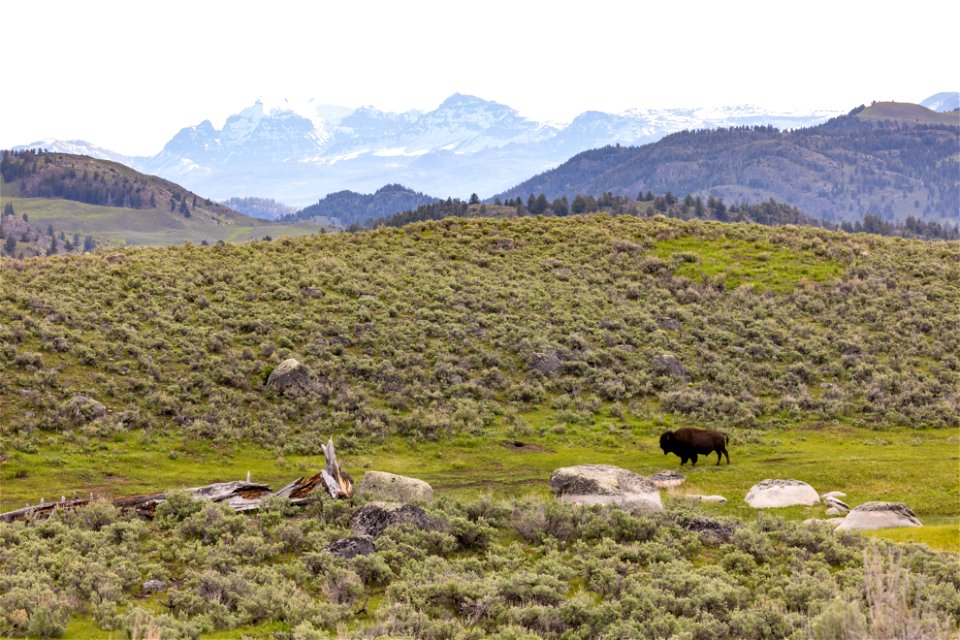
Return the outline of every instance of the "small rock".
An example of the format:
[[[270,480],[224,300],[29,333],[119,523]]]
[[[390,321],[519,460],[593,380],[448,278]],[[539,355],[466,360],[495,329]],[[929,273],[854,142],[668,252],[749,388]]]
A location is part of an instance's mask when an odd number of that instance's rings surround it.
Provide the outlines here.
[[[663,507],[658,487],[651,480],[633,472],[610,465],[585,464],[557,469],[551,476],[550,485],[551,490],[558,499],[564,502],[583,505],[602,504],[611,504],[623,507],[633,507],[661,511]]]
[[[148,579],[142,585],[142,593],[145,595],[154,593],[168,589],[168,584],[164,581],[157,579]]]
[[[867,530],[904,527],[922,527],[922,524],[911,509],[901,502],[868,502],[858,506],[849,512],[842,520],[836,530]]]
[[[820,503],[819,496],[812,486],[804,482],[792,479],[767,479],[753,486],[745,497],[745,501],[754,508],[775,508],[793,506],[815,505]]]
[[[834,507],[830,507],[824,511],[825,515],[834,516],[839,516],[843,515],[844,512],[843,512],[838,509]]]
[[[430,502],[433,498],[433,489],[427,482],[414,478],[378,471],[367,471],[362,482],[356,487],[355,496],[367,496],[375,499],[407,503],[416,502]]]
[[[832,491],[821,495],[821,498],[825,500],[828,498],[841,498],[846,497],[846,493],[839,491]]]
[[[356,510],[350,518],[350,530],[358,535],[366,535],[376,539],[390,526],[404,524],[409,524],[422,529],[427,527],[429,520],[425,511],[418,506],[393,502],[371,502]]]
[[[724,497],[719,495],[713,495],[701,496],[693,496],[703,503],[709,503],[726,504],[728,500]]]
[[[829,497],[824,500],[824,504],[831,508],[835,509],[840,515],[845,514],[850,511],[850,507],[848,505],[837,498],[833,497]]]
[[[280,363],[270,374],[267,381],[267,386],[274,387],[285,393],[296,394],[311,390],[314,386],[310,375],[305,366],[296,359],[290,358]]]
[[[324,550],[335,556],[347,559],[360,555],[369,555],[375,552],[375,548],[371,536],[362,536],[349,537],[336,540],[325,547]]]
[[[714,544],[729,542],[733,534],[733,528],[730,526],[712,518],[700,515],[695,515],[690,517],[684,518],[677,523],[686,530],[698,533],[703,538],[710,541]]]
[[[648,479],[652,481],[659,488],[665,488],[679,486],[685,482],[685,477],[681,472],[670,470],[663,470],[648,476]]]

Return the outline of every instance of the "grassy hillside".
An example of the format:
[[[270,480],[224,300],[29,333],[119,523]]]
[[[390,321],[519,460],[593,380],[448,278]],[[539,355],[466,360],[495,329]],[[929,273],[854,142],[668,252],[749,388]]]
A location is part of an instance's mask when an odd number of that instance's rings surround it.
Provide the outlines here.
[[[960,113],[954,112],[941,113],[916,104],[893,102],[875,102],[855,115],[858,119],[869,121],[893,121],[908,124],[946,125],[960,126]]]
[[[141,209],[95,205],[60,199],[2,197],[3,204],[11,203],[19,214],[26,213],[32,223],[45,227],[50,225],[69,234],[93,235],[106,245],[144,245],[151,246],[181,244],[185,242],[200,243],[205,240],[211,244],[221,240],[228,242],[240,242],[268,237],[274,238],[314,234],[323,231],[323,226],[308,223],[292,224],[276,223],[236,214],[186,218],[163,208]]]
[[[720,638],[889,637],[897,623],[947,638],[960,621],[956,555],[801,526],[798,520],[823,516],[822,506],[758,513],[741,501],[752,483],[774,477],[803,479],[822,492],[842,489],[851,505],[870,500],[906,501],[926,527],[878,534],[957,552],[960,519],[957,302],[960,298],[960,246],[812,229],[600,215],[568,218],[453,219],[368,232],[207,247],[139,248],[0,263],[0,510],[66,495],[125,495],[245,477],[277,486],[323,466],[319,444],[333,435],[345,468],[359,481],[369,468],[411,475],[431,481],[437,495],[427,529],[396,529],[377,541],[377,554],[337,560],[321,549],[344,535],[352,504],[324,502],[303,513],[278,504],[253,518],[176,502],[149,523],[121,516],[103,504],[44,523],[0,525],[0,634],[39,636],[56,630],[78,638],[124,633],[134,637],[372,637],[462,638]],[[664,495],[669,509],[660,516],[558,506],[546,489],[553,468],[577,463],[611,463],[646,474],[679,465],[656,447],[660,431],[681,426],[717,426],[731,434],[731,465],[686,467],[687,484]],[[275,366],[290,356],[306,363],[316,390],[287,396],[263,384]],[[729,503],[691,508],[688,493],[725,495]],[[161,594],[144,594],[141,584],[152,577],[170,584]]]
[[[59,232],[94,236],[102,243],[153,245],[245,240],[316,233],[322,228],[311,224],[289,225],[268,222],[243,215],[161,178],[145,175],[118,163],[70,154],[4,151],[0,167],[0,197],[3,207],[11,203],[18,215],[27,214],[33,224],[51,225]]]

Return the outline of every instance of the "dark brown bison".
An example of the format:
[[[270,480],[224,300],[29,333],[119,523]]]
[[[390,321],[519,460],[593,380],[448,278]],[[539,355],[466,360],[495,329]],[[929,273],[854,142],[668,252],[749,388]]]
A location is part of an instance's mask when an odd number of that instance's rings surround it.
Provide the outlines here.
[[[681,458],[681,465],[686,463],[689,458],[694,466],[697,462],[699,453],[706,456],[713,452],[717,452],[719,466],[722,456],[726,456],[728,464],[730,463],[729,455],[725,449],[728,442],[728,436],[724,433],[718,431],[687,428],[682,428],[675,431],[665,431],[660,438],[660,446],[664,454],[673,453]]]

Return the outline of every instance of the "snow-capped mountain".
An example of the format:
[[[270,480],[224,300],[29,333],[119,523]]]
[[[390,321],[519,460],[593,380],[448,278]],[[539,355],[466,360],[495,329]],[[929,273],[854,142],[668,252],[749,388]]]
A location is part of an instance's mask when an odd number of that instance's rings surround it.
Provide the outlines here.
[[[943,112],[948,112],[960,109],[960,92],[942,92],[933,95],[924,100],[921,105],[934,111]]]
[[[483,195],[495,194],[530,176],[556,166],[582,150],[613,144],[632,145],[649,143],[678,130],[761,124],[790,128],[815,125],[840,112],[769,113],[757,107],[741,106],[711,109],[633,109],[618,115],[592,111],[577,116],[569,125],[560,126],[532,121],[508,106],[467,95],[454,94],[432,111],[385,112],[369,106],[353,110],[308,102],[268,104],[260,101],[228,118],[220,130],[208,121],[182,129],[154,157],[118,159],[142,171],[168,178],[217,200],[247,196],[272,198],[293,205],[306,205],[327,194],[347,189],[369,193],[387,183],[399,183],[431,195],[464,197],[474,192]],[[81,142],[71,142],[78,153],[111,159],[123,157]],[[54,148],[53,142],[30,145]]]
[[[16,147],[15,150],[32,149],[42,149],[49,152],[82,155],[118,162],[133,167],[136,163],[148,160],[146,158],[123,155],[82,140],[67,140],[45,139]]]

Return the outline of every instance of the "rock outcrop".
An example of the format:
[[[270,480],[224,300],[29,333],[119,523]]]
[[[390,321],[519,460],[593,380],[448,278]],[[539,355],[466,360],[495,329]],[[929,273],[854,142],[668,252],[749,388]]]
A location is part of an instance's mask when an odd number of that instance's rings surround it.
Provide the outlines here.
[[[768,479],[755,484],[744,499],[749,505],[755,508],[774,508],[794,506],[806,506],[820,504],[820,497],[812,486],[804,482],[792,479]]]
[[[403,503],[428,502],[433,499],[433,491],[431,485],[422,480],[380,471],[367,471],[362,481],[355,489],[355,495],[368,497],[379,500],[403,502]]]
[[[858,506],[849,512],[837,526],[837,530],[867,530],[904,527],[921,527],[922,523],[917,518],[913,511],[903,503],[895,502],[868,502]]]
[[[353,536],[336,540],[325,547],[324,550],[335,556],[347,559],[355,557],[359,555],[369,555],[375,552],[375,548],[371,536]]]
[[[557,469],[551,476],[550,485],[551,490],[558,499],[564,502],[583,505],[605,504],[661,511],[663,506],[658,487],[654,482],[636,473],[611,465],[586,464]]]
[[[266,383],[268,387],[273,387],[284,393],[295,395],[313,390],[315,385],[307,368],[296,359],[290,358],[280,363],[270,374]]]
[[[350,518],[350,531],[359,536],[367,535],[374,539],[378,537],[390,526],[405,524],[410,524],[418,528],[426,528],[429,522],[429,518],[424,510],[418,506],[393,502],[371,502],[357,509]]]

